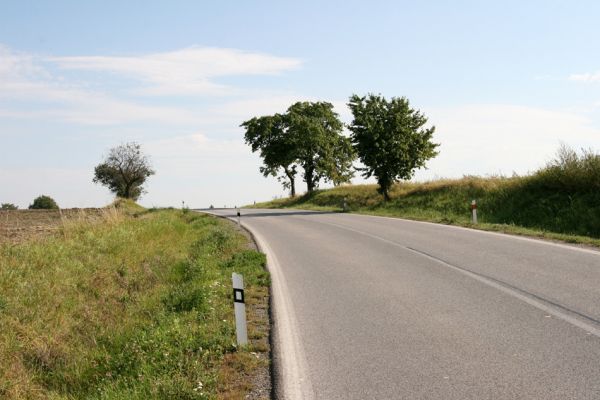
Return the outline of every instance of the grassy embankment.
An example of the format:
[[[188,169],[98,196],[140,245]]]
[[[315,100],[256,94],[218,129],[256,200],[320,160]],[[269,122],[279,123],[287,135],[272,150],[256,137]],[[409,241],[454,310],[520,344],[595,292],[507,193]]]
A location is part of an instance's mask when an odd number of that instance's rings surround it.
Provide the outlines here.
[[[269,276],[264,269],[265,257],[249,248],[247,239],[226,221],[204,215],[173,210],[139,211],[134,215],[109,207],[100,223],[73,222],[64,224],[59,233],[42,239],[0,244],[0,399],[147,399],[151,398],[180,399],[243,398],[251,388],[252,375],[270,363],[264,354],[268,349],[267,315],[258,316],[252,313],[252,304],[264,303],[268,295]],[[246,282],[247,302],[250,306],[249,333],[252,343],[248,348],[236,349],[230,283],[232,271],[243,273]]]
[[[600,246],[600,156],[588,152],[578,155],[563,149],[557,160],[532,175],[520,177],[466,177],[454,180],[440,180],[423,183],[401,183],[394,186],[391,192],[391,201],[386,203],[376,191],[377,185],[352,185],[317,191],[313,195],[282,199],[258,204],[252,207],[279,208],[297,208],[319,210],[339,211],[346,197],[350,212],[395,217],[473,227],[470,221],[470,203],[472,199],[477,199],[479,223],[476,228]]]

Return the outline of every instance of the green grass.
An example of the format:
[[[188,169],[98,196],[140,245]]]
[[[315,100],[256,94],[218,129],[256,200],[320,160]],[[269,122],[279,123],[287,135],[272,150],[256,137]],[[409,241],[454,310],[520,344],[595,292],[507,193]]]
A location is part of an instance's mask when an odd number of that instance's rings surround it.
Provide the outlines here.
[[[571,187],[560,183],[557,172],[544,169],[533,175],[522,177],[493,177],[489,178],[469,177],[453,180],[440,180],[423,183],[402,183],[395,185],[391,191],[391,201],[384,202],[381,195],[377,193],[377,185],[351,185],[316,191],[314,194],[257,204],[252,207],[279,208],[298,208],[316,210],[340,211],[345,197],[351,212],[374,215],[395,217],[472,227],[483,229],[600,246],[600,191],[595,188],[598,178],[591,183],[583,180],[579,186]],[[473,227],[471,222],[470,203],[472,199],[477,199],[479,224]]]
[[[236,349],[230,283],[232,271],[243,273],[249,298],[256,292],[264,292],[269,284],[264,255],[247,249],[247,239],[225,221],[201,214],[171,210],[140,213],[133,217],[113,211],[102,224],[76,224],[64,227],[61,234],[43,240],[29,241],[16,245],[0,244],[0,399],[207,399],[236,397],[231,392],[239,389],[239,377],[249,376],[260,361],[249,352],[265,350],[253,348]]]
[[[144,208],[131,199],[122,198],[118,198],[110,205],[128,214],[132,214],[139,213],[145,210]]]

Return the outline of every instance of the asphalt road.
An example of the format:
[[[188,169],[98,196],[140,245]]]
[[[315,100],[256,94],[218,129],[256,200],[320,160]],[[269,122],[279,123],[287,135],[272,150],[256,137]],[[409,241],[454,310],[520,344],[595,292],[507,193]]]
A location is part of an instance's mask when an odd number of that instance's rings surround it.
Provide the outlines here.
[[[273,210],[241,210],[243,224],[254,233],[261,247],[267,254],[273,282],[276,386],[279,398],[342,399],[600,399],[600,252],[523,238],[427,223],[347,214]],[[235,210],[210,210],[222,216],[235,216]]]

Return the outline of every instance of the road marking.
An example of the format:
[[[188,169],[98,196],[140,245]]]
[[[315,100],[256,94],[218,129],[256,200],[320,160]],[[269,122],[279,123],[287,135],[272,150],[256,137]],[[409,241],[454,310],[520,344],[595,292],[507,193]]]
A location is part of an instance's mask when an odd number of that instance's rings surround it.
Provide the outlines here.
[[[382,241],[392,245],[412,252],[419,255],[427,258],[437,263],[503,292],[528,304],[548,314],[552,315],[586,331],[588,334],[592,334],[600,338],[600,321],[593,318],[531,293],[525,291],[502,281],[476,273],[464,268],[453,265],[439,258],[413,248],[408,247],[377,235],[358,230],[334,223],[313,220],[313,222],[333,226]]]
[[[274,322],[274,342],[277,347],[277,353],[280,361],[277,365],[281,381],[281,387],[275,397],[287,400],[313,400],[315,396],[308,374],[308,369],[302,344],[299,338],[296,319],[285,280],[282,275],[280,266],[275,254],[263,237],[244,222],[240,224],[251,233],[260,251],[267,255],[267,265],[270,274]],[[209,211],[202,210],[201,212],[228,219],[235,222],[235,217],[222,215]]]
[[[288,400],[310,400],[314,398],[314,394],[309,378],[304,352],[298,335],[297,324],[286,283],[282,276],[278,260],[266,241],[256,231],[242,223],[245,228],[252,231],[260,250],[266,254],[269,271],[271,276],[275,325],[279,345],[280,371],[282,382],[282,398]]]
[[[394,221],[399,221],[418,224],[432,225],[443,229],[458,230],[463,230],[472,233],[478,233],[486,235],[491,235],[501,237],[505,239],[511,239],[536,243],[542,245],[546,245],[595,255],[600,257],[600,250],[577,247],[573,245],[552,242],[541,238],[533,238],[507,233],[497,232],[471,228],[425,221],[412,220],[404,218],[352,213],[343,215],[351,217],[355,216],[362,217],[369,217],[386,219]]]

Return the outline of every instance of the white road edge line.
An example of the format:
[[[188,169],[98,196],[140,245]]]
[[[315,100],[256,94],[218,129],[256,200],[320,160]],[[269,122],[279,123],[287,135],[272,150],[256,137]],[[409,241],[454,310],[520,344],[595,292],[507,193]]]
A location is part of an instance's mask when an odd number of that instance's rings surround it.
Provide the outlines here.
[[[312,400],[314,395],[308,374],[308,370],[301,342],[297,334],[297,324],[286,283],[281,274],[280,266],[275,254],[261,235],[242,223],[244,227],[252,232],[261,251],[267,255],[267,263],[271,277],[272,286],[275,326],[278,340],[280,364],[280,371],[282,382],[282,395],[285,400]]]
[[[441,260],[382,237],[341,225],[328,222],[316,221],[319,223],[326,224],[350,231],[379,240],[383,241],[394,246],[410,251],[415,254],[418,254],[444,266],[503,292],[528,304],[575,326],[582,329],[591,334],[600,337],[600,330],[595,326],[580,320],[540,301],[529,297],[517,291],[502,285],[492,280],[460,268],[454,266]]]
[[[266,241],[260,234],[242,222],[241,226],[251,232],[259,248],[267,257],[267,265],[270,275],[271,282],[273,313],[276,343],[279,360],[279,372],[281,381],[280,395],[286,400],[314,400],[314,394],[308,373],[308,369],[302,345],[298,335],[297,324],[286,283],[283,278],[278,260]],[[226,218],[237,224],[235,217],[227,217],[207,211],[200,211],[213,215]]]

